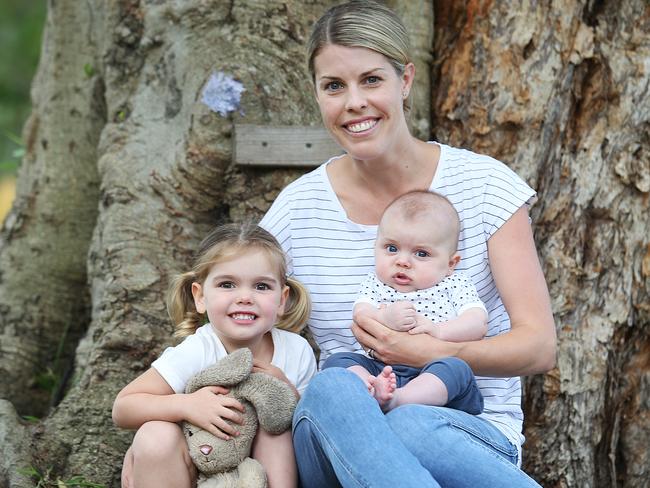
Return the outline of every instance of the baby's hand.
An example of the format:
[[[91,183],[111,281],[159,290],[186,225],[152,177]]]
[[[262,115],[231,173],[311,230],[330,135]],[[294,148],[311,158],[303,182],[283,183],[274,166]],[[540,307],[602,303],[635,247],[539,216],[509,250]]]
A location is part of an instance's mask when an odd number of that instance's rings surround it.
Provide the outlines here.
[[[408,331],[416,325],[417,321],[417,313],[413,304],[407,301],[400,301],[395,303],[387,304],[383,311],[385,321],[384,325],[394,330],[401,331]]]
[[[434,324],[433,322],[422,315],[418,314],[416,321],[417,321],[416,326],[409,330],[409,334],[415,334],[426,333],[436,338],[440,338],[440,324]]]
[[[232,436],[239,436],[238,430],[226,422],[227,420],[235,424],[242,424],[244,408],[240,402],[230,396],[226,396],[229,390],[220,386],[206,386],[193,393],[186,395],[186,410],[185,419],[194,425],[211,433],[217,437],[226,440],[230,440]]]

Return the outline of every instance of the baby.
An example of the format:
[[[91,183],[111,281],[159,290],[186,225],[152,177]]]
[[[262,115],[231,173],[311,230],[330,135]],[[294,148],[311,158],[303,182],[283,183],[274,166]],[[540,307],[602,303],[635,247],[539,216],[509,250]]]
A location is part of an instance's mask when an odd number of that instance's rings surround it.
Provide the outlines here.
[[[457,248],[460,225],[458,215],[448,199],[437,193],[419,191],[402,195],[387,207],[380,221],[375,247],[375,272],[369,274],[361,286],[360,295],[354,305],[354,320],[369,317],[395,330],[406,331],[412,334],[427,333],[442,340],[456,342],[481,340],[487,331],[487,312],[471,282],[463,274],[453,272],[460,259]],[[387,365],[375,358],[373,350],[367,350],[368,356],[356,353],[337,353],[327,359],[323,367],[346,367],[362,378],[385,412],[403,404],[416,403],[449,407],[476,414],[483,410],[483,401],[470,368],[464,361],[453,357],[436,360],[419,369],[403,365]]]

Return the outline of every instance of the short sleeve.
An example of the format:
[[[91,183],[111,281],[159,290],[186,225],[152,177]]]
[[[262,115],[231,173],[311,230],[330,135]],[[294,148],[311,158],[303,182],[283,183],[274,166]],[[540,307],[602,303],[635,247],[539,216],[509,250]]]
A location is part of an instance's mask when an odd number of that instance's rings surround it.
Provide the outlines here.
[[[375,277],[374,273],[369,273],[360,285],[358,295],[354,305],[356,305],[359,303],[367,303],[376,306],[378,306],[381,302],[378,292],[377,285],[377,280]]]
[[[486,180],[483,195],[483,227],[487,238],[491,237],[516,211],[524,205],[531,206],[536,200],[536,192],[513,171],[506,165],[489,157],[493,164],[493,168]]]
[[[157,371],[176,393],[183,393],[186,385],[190,378],[210,365],[206,357],[204,345],[200,337],[195,334],[184,339],[184,341],[174,347],[167,348],[159,358],[152,363],[152,367]]]
[[[312,378],[317,373],[317,366],[314,353],[310,345],[305,341],[302,348],[299,361],[301,366],[300,369],[295,386],[301,396],[307,387]]]
[[[457,314],[458,315],[471,308],[480,308],[487,313],[486,307],[480,299],[476,288],[463,273],[456,273],[450,278],[448,286],[449,286],[452,303]]]
[[[293,275],[292,250],[292,241],[291,236],[292,234],[290,213],[291,203],[287,194],[286,188],[278,196],[259,223],[260,226],[269,232],[277,239],[286,255],[287,261],[287,270],[289,275]]]

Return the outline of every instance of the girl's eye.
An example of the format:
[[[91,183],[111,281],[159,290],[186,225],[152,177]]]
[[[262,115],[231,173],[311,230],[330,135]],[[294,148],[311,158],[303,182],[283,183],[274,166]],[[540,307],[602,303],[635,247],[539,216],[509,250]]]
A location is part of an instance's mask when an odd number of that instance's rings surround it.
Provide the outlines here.
[[[394,253],[398,251],[397,247],[394,245],[390,244],[386,246],[386,250],[391,253]]]
[[[270,290],[271,288],[268,284],[264,283],[259,283],[255,285],[256,290]]]
[[[427,251],[421,250],[417,250],[415,254],[417,257],[424,258],[429,256],[429,254]]]
[[[234,283],[229,281],[225,281],[218,284],[218,287],[221,288],[231,289],[236,287],[235,286]]]

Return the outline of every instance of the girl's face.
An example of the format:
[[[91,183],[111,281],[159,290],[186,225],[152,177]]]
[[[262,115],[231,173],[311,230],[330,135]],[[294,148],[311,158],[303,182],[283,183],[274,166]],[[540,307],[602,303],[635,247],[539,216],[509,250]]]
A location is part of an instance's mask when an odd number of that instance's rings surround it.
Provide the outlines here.
[[[289,291],[288,287],[281,284],[277,265],[265,251],[253,249],[244,251],[231,258],[213,265],[203,284],[196,282],[192,284],[192,291],[197,311],[201,313],[206,313],[215,331],[228,351],[254,344],[276,324],[277,316],[283,313]]]
[[[345,47],[337,45],[327,45],[319,52],[314,61],[316,98],[319,105],[324,124],[336,141],[356,160],[371,160],[382,156],[404,138],[409,136],[403,109],[404,94],[410,90],[414,74],[414,64],[408,64],[400,77],[386,57],[369,49],[357,47]]]

